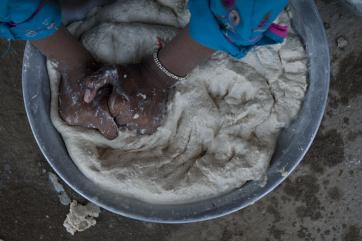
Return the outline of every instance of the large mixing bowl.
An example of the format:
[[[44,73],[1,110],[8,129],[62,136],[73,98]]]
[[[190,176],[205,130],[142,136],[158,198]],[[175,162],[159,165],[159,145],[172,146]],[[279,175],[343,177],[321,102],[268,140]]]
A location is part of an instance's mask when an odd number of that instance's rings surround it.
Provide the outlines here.
[[[323,25],[313,0],[291,0],[290,5],[293,15],[293,23],[295,28],[301,36],[305,44],[309,60],[309,87],[301,110],[297,118],[281,135],[267,175],[267,181],[252,181],[238,189],[211,199],[184,204],[166,205],[151,204],[106,190],[86,178],[75,165],[68,154],[62,138],[52,124],[49,113],[50,107],[50,96],[49,81],[44,58],[30,43],[26,45],[24,56],[22,81],[24,100],[27,114],[33,133],[42,153],[55,171],[68,185],[85,198],[107,210],[127,217],[144,221],[167,223],[185,223],[206,220],[222,216],[244,208],[256,202],[277,187],[298,165],[311,145],[319,127],[325,110],[329,86],[330,70],[330,63],[328,45]]]

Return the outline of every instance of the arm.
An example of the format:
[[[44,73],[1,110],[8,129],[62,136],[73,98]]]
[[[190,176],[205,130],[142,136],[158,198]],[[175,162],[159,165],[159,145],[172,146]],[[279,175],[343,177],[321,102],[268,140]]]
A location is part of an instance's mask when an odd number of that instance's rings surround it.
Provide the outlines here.
[[[165,47],[160,50],[159,54],[159,58],[164,67],[172,73],[179,76],[185,76],[189,73],[198,65],[206,61],[215,51],[212,49],[203,46],[198,43],[191,38],[188,27],[186,27],[169,43]]]
[[[93,61],[93,59],[89,52],[81,45],[82,44],[70,34],[62,24],[59,29],[52,35],[44,39],[39,40],[31,41],[33,45],[39,49],[47,58],[54,60],[59,63],[59,70],[62,72],[81,72],[81,70],[85,70]]]
[[[79,42],[74,38],[71,35],[61,23],[61,12],[60,7],[55,0],[39,0],[35,1],[23,0],[4,0],[0,5],[0,38],[15,40],[30,40],[45,56],[58,62],[62,72],[74,68],[82,67],[93,60],[91,56]]]

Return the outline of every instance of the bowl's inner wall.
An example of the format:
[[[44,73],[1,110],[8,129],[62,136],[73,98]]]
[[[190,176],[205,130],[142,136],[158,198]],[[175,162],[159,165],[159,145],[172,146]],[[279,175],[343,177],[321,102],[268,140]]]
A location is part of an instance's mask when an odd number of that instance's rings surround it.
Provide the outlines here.
[[[267,173],[267,181],[251,181],[239,189],[215,198],[181,205],[158,205],[146,203],[105,190],[88,180],[79,170],[70,158],[60,135],[53,126],[49,116],[50,106],[50,96],[49,81],[44,58],[31,44],[27,44],[24,55],[23,70],[23,91],[26,110],[33,133],[42,152],[52,167],[63,180],[76,191],[86,198],[106,209],[121,215],[145,221],[174,223],[198,221],[214,218],[236,211],[253,203],[271,191],[286,178],[289,173],[299,164],[312,142],[319,127],[325,109],[329,85],[329,57],[328,46],[323,27],[313,0],[291,0],[290,5],[293,16],[293,25],[304,41],[309,59],[309,86],[304,103],[298,117],[289,128],[285,129],[280,136],[271,166]]]

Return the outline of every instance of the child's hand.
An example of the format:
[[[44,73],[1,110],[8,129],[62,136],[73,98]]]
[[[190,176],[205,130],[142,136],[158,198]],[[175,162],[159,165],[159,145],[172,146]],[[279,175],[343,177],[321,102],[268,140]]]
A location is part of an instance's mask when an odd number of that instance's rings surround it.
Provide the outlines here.
[[[99,90],[105,86],[112,85],[113,89],[112,93],[108,100],[108,106],[111,114],[115,119],[117,123],[120,127],[125,127],[131,130],[136,130],[142,134],[150,134],[156,131],[161,124],[162,118],[166,111],[167,103],[170,87],[175,84],[175,80],[171,79],[161,72],[151,59],[147,59],[144,63],[125,66],[114,66],[104,67],[94,74],[86,78],[86,84],[87,88],[84,99],[87,103],[91,103],[100,95]]]
[[[59,103],[59,113],[61,117],[67,124],[77,126],[93,129],[97,129],[104,136],[108,139],[115,139],[118,135],[118,128],[114,120],[109,111],[107,103],[106,89],[103,89],[103,93],[101,93],[96,97],[92,103],[87,103],[83,101],[85,85],[81,80],[85,74],[78,70],[71,73],[64,74],[60,84]],[[110,90],[109,89],[108,94],[109,96]]]

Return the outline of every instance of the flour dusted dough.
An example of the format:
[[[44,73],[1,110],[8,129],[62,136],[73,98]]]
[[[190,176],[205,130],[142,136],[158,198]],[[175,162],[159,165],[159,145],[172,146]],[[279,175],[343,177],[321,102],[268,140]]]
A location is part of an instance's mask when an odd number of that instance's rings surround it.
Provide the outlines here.
[[[81,232],[91,227],[92,226],[96,225],[96,220],[95,220],[99,215],[100,211],[99,207],[92,203],[88,203],[85,205],[79,204],[77,201],[73,200],[70,204],[70,210],[63,224],[67,231],[73,235],[76,231]]]
[[[218,195],[240,187],[247,181],[261,179],[269,166],[279,132],[297,115],[307,87],[307,66],[305,52],[297,36],[292,32],[285,44],[254,48],[241,62],[232,59],[221,53],[216,53],[209,62],[195,69],[187,80],[178,84],[174,95],[168,106],[168,114],[163,125],[152,136],[138,136],[132,132],[120,132],[118,138],[112,141],[107,140],[95,131],[67,126],[58,116],[58,94],[59,74],[48,63],[52,94],[51,118],[55,126],[62,136],[72,159],[81,171],[92,181],[117,194],[129,196],[152,203],[183,203],[207,198]],[[85,21],[72,24],[69,28],[97,58],[103,62],[120,64],[137,62],[143,56],[151,53],[156,43],[157,36],[168,40],[176,34],[177,30],[185,25],[189,16],[183,1],[162,0],[158,2],[149,0],[117,2],[89,14]],[[289,16],[284,12],[278,21],[289,25]]]

